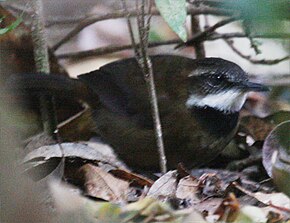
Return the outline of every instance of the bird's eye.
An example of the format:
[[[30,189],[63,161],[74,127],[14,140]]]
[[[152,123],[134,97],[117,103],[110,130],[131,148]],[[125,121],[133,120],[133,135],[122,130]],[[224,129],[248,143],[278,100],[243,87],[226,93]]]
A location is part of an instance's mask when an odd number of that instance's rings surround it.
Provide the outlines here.
[[[220,76],[215,76],[217,77],[211,77],[207,78],[206,82],[207,82],[208,85],[212,87],[216,87],[222,84],[223,80],[224,79]]]

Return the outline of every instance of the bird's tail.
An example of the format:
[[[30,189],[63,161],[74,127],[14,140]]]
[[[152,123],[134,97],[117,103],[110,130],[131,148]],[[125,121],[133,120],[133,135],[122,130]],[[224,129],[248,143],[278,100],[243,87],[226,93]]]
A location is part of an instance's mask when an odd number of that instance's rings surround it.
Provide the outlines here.
[[[87,103],[91,105],[91,106],[98,103],[98,98],[97,94],[79,79],[73,79],[65,76],[55,75],[47,75],[41,74],[31,73],[29,74],[22,74],[12,75],[6,82],[4,88],[10,94],[16,95],[36,95],[41,94],[43,95],[54,96],[58,98],[70,99],[76,101],[82,101]]]

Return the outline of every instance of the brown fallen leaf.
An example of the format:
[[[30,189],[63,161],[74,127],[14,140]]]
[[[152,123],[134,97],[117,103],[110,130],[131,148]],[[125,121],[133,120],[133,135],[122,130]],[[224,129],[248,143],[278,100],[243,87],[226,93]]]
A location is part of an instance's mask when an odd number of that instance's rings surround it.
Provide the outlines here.
[[[244,117],[241,121],[241,126],[245,128],[249,134],[253,137],[255,141],[263,141],[274,127],[275,127],[275,124],[272,122],[270,122],[266,119],[260,118],[253,116],[246,116],[248,117]]]
[[[129,192],[129,183],[123,180],[116,178],[111,174],[96,166],[89,164],[87,164],[80,168],[79,172],[79,176],[84,186],[86,193],[91,196],[108,201],[125,203],[127,200],[127,196]]]
[[[116,177],[120,179],[124,180],[130,183],[131,186],[143,187],[148,186],[146,187],[151,187],[153,183],[153,181],[145,177],[128,171],[123,169],[114,169],[109,172],[112,174]]]
[[[264,141],[265,139],[268,135],[275,127],[275,126],[284,121],[286,121],[290,119],[290,111],[280,111],[263,118],[261,118],[253,116],[247,116],[242,118],[241,121],[240,125],[243,129],[247,131],[247,133],[251,135],[255,141]]]

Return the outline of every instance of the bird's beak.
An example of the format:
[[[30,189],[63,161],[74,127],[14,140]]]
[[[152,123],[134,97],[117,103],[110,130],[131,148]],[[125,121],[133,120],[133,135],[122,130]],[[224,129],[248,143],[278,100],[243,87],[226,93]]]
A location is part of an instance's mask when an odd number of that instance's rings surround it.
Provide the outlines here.
[[[241,87],[243,90],[248,91],[252,91],[259,92],[268,91],[270,90],[267,86],[260,84],[252,82],[247,81],[243,83]]]

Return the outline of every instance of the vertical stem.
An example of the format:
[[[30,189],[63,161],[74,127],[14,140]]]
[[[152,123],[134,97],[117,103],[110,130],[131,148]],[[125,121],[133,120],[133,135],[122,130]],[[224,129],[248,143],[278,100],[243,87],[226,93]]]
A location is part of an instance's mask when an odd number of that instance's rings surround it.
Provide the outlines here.
[[[132,29],[132,25],[130,22],[130,15],[127,8],[125,0],[121,0],[123,5],[123,7],[127,14],[127,18],[128,26],[133,47],[134,47],[135,55],[138,64],[142,71],[143,71],[146,82],[148,89],[151,106],[152,115],[154,123],[156,142],[157,140],[157,145],[159,156],[160,164],[160,168],[162,173],[166,173],[167,169],[167,161],[165,153],[161,124],[159,113],[157,98],[154,80],[154,77],[152,65],[150,58],[148,55],[148,40],[150,27],[152,0],[149,0],[149,6],[148,10],[149,16],[145,22],[145,0],[142,0],[141,10],[139,7],[138,0],[136,0],[136,10],[138,11],[137,20],[138,29],[139,37],[139,44],[137,45],[135,41]],[[139,12],[140,9],[141,15]]]
[[[194,35],[201,32],[199,20],[200,19],[196,16],[191,16],[191,22],[192,34]],[[194,44],[195,51],[196,55],[196,58],[205,58],[205,50],[204,46],[202,42],[198,42]]]
[[[154,79],[154,75],[152,65],[150,58],[146,56],[148,71],[149,72],[145,73],[145,77],[147,84],[150,98],[152,114],[154,122],[156,140],[157,142],[157,146],[159,154],[160,164],[160,168],[162,173],[166,173],[167,171],[167,162],[164,145],[163,138],[161,123],[160,118],[158,105],[156,91]]]
[[[152,115],[154,123],[156,141],[159,155],[160,169],[162,173],[166,173],[167,169],[167,161],[165,153],[161,123],[158,106],[157,97],[154,79],[154,74],[153,70],[152,63],[148,54],[148,40],[150,28],[150,23],[151,17],[150,13],[145,23],[145,0],[142,0],[141,11],[141,15],[137,17],[138,22],[139,26],[138,27],[140,35],[139,37],[140,45],[140,49],[142,58],[139,59],[139,64],[143,70],[148,89],[151,106]],[[149,7],[148,11],[151,12],[152,2],[151,0],[149,2]]]
[[[31,0],[31,8],[33,9],[32,20],[32,38],[34,45],[34,58],[36,66],[36,71],[42,74],[39,75],[47,75],[50,73],[49,58],[48,49],[47,45],[45,32],[43,20],[43,6],[41,0]],[[55,108],[53,98],[46,95],[40,95],[40,105],[41,113],[43,124],[44,132],[49,135],[53,136],[56,129],[57,123],[55,112]]]

